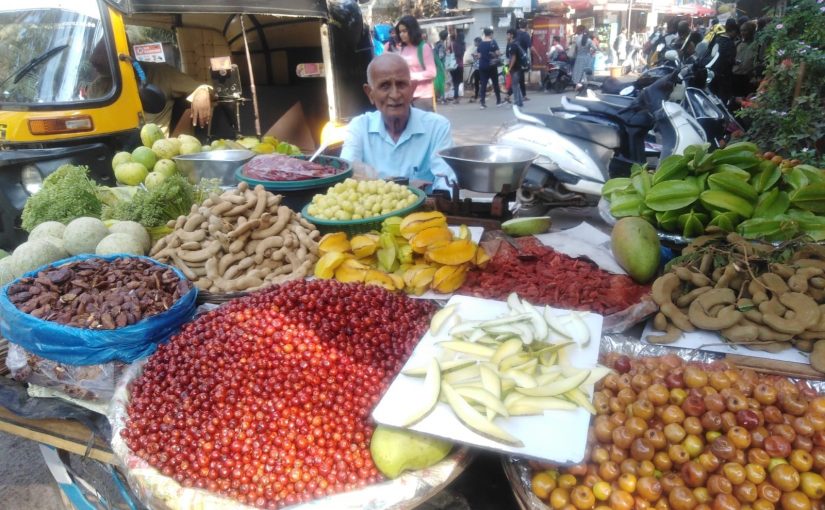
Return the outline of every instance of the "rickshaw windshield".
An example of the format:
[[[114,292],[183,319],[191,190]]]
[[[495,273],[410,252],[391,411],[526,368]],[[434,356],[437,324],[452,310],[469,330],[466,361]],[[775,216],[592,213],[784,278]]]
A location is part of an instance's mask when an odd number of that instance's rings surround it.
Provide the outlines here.
[[[0,103],[7,105],[43,105],[67,103],[73,104],[99,101],[113,94],[112,65],[115,59],[106,45],[106,31],[98,2],[85,0],[29,0],[18,7],[0,6],[0,48],[4,49],[0,54]]]

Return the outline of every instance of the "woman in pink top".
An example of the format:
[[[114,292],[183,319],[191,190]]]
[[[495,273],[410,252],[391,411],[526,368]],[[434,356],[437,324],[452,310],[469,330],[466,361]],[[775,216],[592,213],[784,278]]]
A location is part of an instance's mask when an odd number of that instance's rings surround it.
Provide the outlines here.
[[[396,50],[405,60],[410,68],[411,80],[416,86],[414,94],[413,106],[428,111],[434,111],[434,102],[433,97],[434,93],[433,82],[437,72],[432,49],[427,43],[422,40],[422,32],[416,19],[412,16],[406,15],[399,20],[395,27],[396,39],[400,42]]]

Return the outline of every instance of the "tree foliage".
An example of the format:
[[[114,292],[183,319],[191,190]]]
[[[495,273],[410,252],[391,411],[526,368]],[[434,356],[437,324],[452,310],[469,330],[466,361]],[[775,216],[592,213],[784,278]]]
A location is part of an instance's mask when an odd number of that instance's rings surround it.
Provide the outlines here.
[[[753,103],[741,111],[741,115],[750,121],[748,137],[759,144],[763,149],[780,152],[783,156],[799,159],[807,163],[825,167],[825,0],[791,0],[784,16],[776,19],[757,35],[758,43],[767,46],[765,78]],[[800,92],[794,98],[798,84]]]

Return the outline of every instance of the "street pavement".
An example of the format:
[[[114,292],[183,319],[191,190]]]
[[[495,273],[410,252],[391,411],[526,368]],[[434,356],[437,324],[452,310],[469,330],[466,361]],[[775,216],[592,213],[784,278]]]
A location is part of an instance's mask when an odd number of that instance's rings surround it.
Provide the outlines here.
[[[12,510],[60,510],[64,508],[58,487],[51,476],[40,453],[38,443],[0,432],[0,508]],[[487,109],[481,110],[478,102],[469,102],[469,95],[461,100],[459,104],[438,105],[438,112],[451,120],[453,140],[456,145],[490,143],[499,129],[515,120],[510,103],[496,108],[494,93],[488,92]],[[527,96],[529,100],[525,102],[523,112],[547,112],[548,107],[559,105],[561,95],[528,89]]]
[[[495,97],[492,92],[488,91],[487,102],[487,109],[481,110],[479,102],[469,102],[472,93],[460,99],[460,103],[456,105],[451,102],[446,105],[438,105],[437,112],[451,120],[453,139],[456,145],[491,143],[495,135],[500,128],[515,121],[511,104],[506,103],[500,107],[495,106]],[[547,113],[549,107],[559,107],[562,94],[552,94],[528,87],[527,98],[522,109],[526,113]]]

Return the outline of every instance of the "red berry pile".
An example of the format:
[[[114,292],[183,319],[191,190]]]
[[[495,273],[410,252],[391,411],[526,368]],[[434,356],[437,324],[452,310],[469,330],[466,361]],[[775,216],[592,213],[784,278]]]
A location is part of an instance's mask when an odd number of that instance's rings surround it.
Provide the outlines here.
[[[127,426],[121,434],[129,447],[140,457],[184,486],[201,488],[263,508],[277,508],[360,487],[382,479],[368,452],[373,426],[369,415],[424,333],[435,307],[429,302],[391,293],[379,287],[318,280],[293,282],[231,302],[191,322],[149,359],[141,376],[132,384]]]

